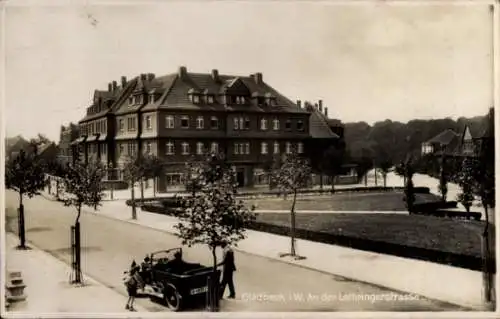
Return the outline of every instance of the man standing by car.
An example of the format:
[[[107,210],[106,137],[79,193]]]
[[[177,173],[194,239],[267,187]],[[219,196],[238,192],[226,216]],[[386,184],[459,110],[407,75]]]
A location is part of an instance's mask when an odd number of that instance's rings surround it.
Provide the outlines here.
[[[233,274],[236,269],[234,259],[234,252],[225,241],[220,245],[223,249],[223,259],[219,266],[223,266],[222,279],[221,284],[221,288],[220,292],[221,298],[223,297],[226,285],[229,287],[230,295],[227,297],[234,300],[235,296],[235,292],[233,278]]]

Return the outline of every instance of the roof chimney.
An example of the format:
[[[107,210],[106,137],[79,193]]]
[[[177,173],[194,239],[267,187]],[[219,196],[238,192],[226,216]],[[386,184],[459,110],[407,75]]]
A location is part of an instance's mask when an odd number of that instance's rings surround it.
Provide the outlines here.
[[[318,100],[319,110],[321,112],[322,112],[323,106],[323,101],[322,100]]]
[[[297,100],[296,103],[299,109],[301,108],[301,100]]]
[[[122,76],[121,79],[121,87],[123,88],[125,87],[127,83],[127,79],[126,76]]]
[[[326,106],[324,109],[324,113],[327,118],[328,116],[328,109]]]
[[[147,75],[148,81],[152,81],[155,77],[155,74],[154,73],[150,73]]]
[[[146,81],[147,79],[147,74],[140,74],[140,77],[141,81]]]
[[[255,73],[254,78],[255,82],[258,84],[262,84],[263,82],[263,78],[262,73],[258,72],[259,73]]]
[[[108,92],[111,92],[112,90],[112,83],[108,83]]]
[[[178,74],[181,79],[182,79],[186,78],[187,74],[187,68],[185,66],[181,66],[180,68],[179,66],[179,70]]]
[[[317,111],[318,108],[318,103],[315,103],[314,106]]]
[[[117,88],[117,81],[113,81],[112,84],[112,91],[115,91]]]
[[[219,82],[219,74],[217,69],[213,69],[211,73],[212,77],[212,78],[215,82]]]

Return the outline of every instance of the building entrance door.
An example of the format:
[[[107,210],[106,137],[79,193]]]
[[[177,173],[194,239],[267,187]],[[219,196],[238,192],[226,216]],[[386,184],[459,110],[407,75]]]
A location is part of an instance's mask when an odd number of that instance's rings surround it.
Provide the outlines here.
[[[245,182],[244,171],[237,171],[237,177],[236,175],[237,179],[238,187],[243,187]]]

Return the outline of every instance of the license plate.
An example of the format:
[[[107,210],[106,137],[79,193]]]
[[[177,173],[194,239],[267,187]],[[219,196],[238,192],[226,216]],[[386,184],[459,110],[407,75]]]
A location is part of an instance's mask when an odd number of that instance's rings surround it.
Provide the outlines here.
[[[191,295],[199,294],[204,293],[208,291],[208,286],[206,286],[204,287],[191,289],[190,292]]]

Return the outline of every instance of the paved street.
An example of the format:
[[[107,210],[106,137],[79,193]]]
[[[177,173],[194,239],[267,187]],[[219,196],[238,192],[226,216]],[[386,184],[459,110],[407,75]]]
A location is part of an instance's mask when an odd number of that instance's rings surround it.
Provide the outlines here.
[[[391,293],[391,291],[356,282],[343,280],[337,277],[253,255],[235,252],[235,256],[238,270],[235,275],[237,299],[229,301],[223,300],[222,311],[417,311],[460,310],[456,307],[421,298],[403,301],[392,300],[388,301],[380,300],[375,302],[358,299],[366,295],[380,295]],[[148,252],[180,246],[180,240],[169,234],[141,226],[113,220],[90,213],[81,217],[83,266],[84,272],[110,287],[125,295],[125,290],[121,281],[123,271],[128,267],[133,256],[139,263]],[[61,203],[49,201],[41,197],[37,197],[25,201],[27,239],[39,247],[68,262],[70,258],[70,227],[76,216],[74,209],[63,207]],[[211,265],[211,254],[205,246],[185,248],[185,260]],[[15,209],[19,201],[14,193],[6,192],[6,213],[11,228],[16,228]],[[162,311],[166,309],[162,306],[145,299],[138,302],[150,311]]]

